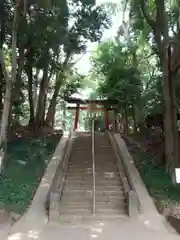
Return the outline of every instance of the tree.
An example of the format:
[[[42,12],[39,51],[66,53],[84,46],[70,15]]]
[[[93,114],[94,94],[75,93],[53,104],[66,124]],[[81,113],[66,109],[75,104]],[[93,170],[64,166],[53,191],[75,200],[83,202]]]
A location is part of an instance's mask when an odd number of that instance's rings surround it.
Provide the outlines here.
[[[16,76],[17,56],[16,52],[17,38],[17,26],[18,22],[19,10],[21,3],[21,1],[20,0],[16,0],[14,10],[14,14],[12,28],[12,64],[11,77],[8,75],[6,70],[4,58],[2,48],[1,51],[1,64],[3,71],[6,83],[6,88],[4,100],[4,105],[2,115],[1,127],[0,132],[0,161],[1,163],[4,157],[5,147],[7,139],[7,133],[8,121],[10,112],[11,102],[11,97],[13,85],[16,81]],[[0,165],[0,171],[2,170]]]
[[[167,163],[167,168],[174,174],[174,168],[178,166],[179,164],[178,136],[177,127],[176,107],[175,80],[174,80],[180,65],[179,58],[180,49],[179,40],[179,36],[180,31],[179,24],[179,12],[178,10],[179,6],[179,2],[170,3],[166,1],[157,1],[159,0],[151,1],[138,0],[130,1],[130,6],[131,10],[130,13],[134,29],[143,30],[141,31],[146,31],[146,36],[149,42],[151,42],[151,46],[157,55],[159,59],[160,67],[162,74],[162,86],[163,92],[165,113],[164,116],[165,142],[166,157]],[[170,57],[170,45],[172,45],[173,50]],[[148,26],[148,33],[145,29],[145,26]]]
[[[141,95],[142,86],[141,84],[140,75],[137,68],[133,64],[133,60],[126,46],[118,42],[113,41],[109,41],[104,43],[100,45],[95,54],[92,58],[92,63],[94,71],[97,73],[97,76],[102,75],[102,80],[99,85],[99,91],[102,96],[108,99],[114,99],[118,100],[121,111],[123,111],[125,120],[125,130],[128,134],[128,111],[132,115],[134,122],[134,128],[136,129],[135,104],[137,104]]]
[[[1,1],[0,30],[1,41],[0,48],[0,85],[6,85],[6,91],[2,88],[0,92],[0,111],[4,105],[1,126],[0,145],[4,146],[7,128],[13,128],[19,126],[22,117],[25,118],[24,113],[29,114],[29,129],[37,132],[41,130],[45,124],[52,126],[55,114],[57,100],[74,91],[79,85],[74,82],[69,82],[69,76],[74,64],[74,56],[85,52],[87,41],[99,41],[105,28],[109,28],[110,22],[104,7],[96,6],[93,0],[86,1],[82,0],[78,1],[36,0],[26,0],[22,1],[18,0],[14,1],[5,0]],[[61,88],[64,95],[59,94]],[[5,59],[11,59],[12,61],[8,61]],[[2,152],[4,152],[4,147],[2,147]]]

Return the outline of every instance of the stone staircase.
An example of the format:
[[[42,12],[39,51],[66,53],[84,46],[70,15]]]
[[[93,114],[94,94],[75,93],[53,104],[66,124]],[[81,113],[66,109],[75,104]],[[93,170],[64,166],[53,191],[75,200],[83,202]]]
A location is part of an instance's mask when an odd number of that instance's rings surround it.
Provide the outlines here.
[[[92,165],[92,152],[91,154],[92,140],[91,135],[86,133],[82,134],[79,133],[79,135],[74,142],[72,148],[65,180],[63,192],[60,204],[60,213],[59,220],[65,222],[69,222],[73,220],[81,220],[90,219],[93,217],[98,220],[103,220],[127,217],[126,207],[126,203],[124,195],[123,188],[120,178],[113,149],[106,133],[95,133],[95,160],[96,182],[96,196],[95,200],[96,212],[95,216],[92,215],[93,203],[93,188]]]

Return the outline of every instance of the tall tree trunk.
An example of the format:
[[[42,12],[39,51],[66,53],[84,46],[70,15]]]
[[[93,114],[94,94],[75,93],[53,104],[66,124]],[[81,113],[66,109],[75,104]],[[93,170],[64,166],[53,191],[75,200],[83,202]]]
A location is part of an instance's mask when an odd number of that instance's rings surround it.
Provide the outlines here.
[[[170,171],[170,172],[174,171],[174,163],[176,162],[175,157],[175,144],[174,139],[175,141],[174,134],[173,126],[172,113],[172,102],[169,83],[168,66],[167,61],[166,59],[164,64],[163,71],[163,91],[165,107],[164,126],[165,144],[165,151],[167,163],[167,167]]]
[[[62,126],[63,131],[66,131],[66,102],[64,102],[63,107],[63,128]]]
[[[39,80],[39,74],[40,70],[38,69],[36,69],[36,73],[33,89],[33,95],[34,109],[35,113],[37,109],[38,92],[38,88]]]
[[[17,81],[15,81],[15,86],[13,90],[13,103],[17,109],[17,111],[18,112],[15,112],[14,124],[16,125],[20,125],[20,111],[19,111],[21,107],[22,99],[22,91],[21,93],[22,85],[22,73],[24,66],[24,46],[20,46],[19,49],[19,55],[18,64],[17,77],[16,75]]]
[[[168,48],[170,38],[169,33],[168,24],[167,13],[165,5],[165,0],[155,0],[156,10],[156,18],[155,20],[147,13],[144,0],[141,0],[141,9],[148,23],[151,27],[153,31],[155,41],[157,46],[157,50],[159,57],[162,69],[163,75],[163,91],[165,111],[164,116],[164,125],[165,145],[166,163],[167,167],[172,174],[172,178],[174,175],[174,169],[179,161],[178,152],[178,148],[177,150],[178,144],[176,135],[177,129],[177,123],[175,123],[176,119],[176,111],[174,103],[175,99],[175,93],[174,93],[172,81],[169,81],[169,70],[171,70],[171,66],[168,70],[168,61],[167,46]]]
[[[55,115],[55,111],[57,102],[57,98],[59,90],[58,92],[54,91],[54,93],[50,102],[50,103],[47,114],[45,124],[48,126],[53,127]]]
[[[163,71],[163,91],[165,106],[165,117],[164,121],[165,129],[165,150],[167,162],[167,167],[170,171],[172,174],[173,181],[174,179],[174,169],[177,165],[179,161],[179,156],[178,151],[179,153],[178,147],[179,149],[178,142],[177,144],[178,139],[176,134],[178,134],[177,125],[176,107],[174,104],[175,99],[175,95],[174,82],[173,84],[170,72],[171,74],[171,63],[169,58],[168,60],[168,53],[169,37],[168,28],[167,13],[165,9],[165,1],[160,1],[156,0],[157,14],[158,19],[161,26],[164,39],[163,44],[161,44],[161,49],[159,50],[163,49],[163,53],[160,58],[161,60]],[[158,43],[160,46],[160,39]],[[160,33],[156,33],[157,35]]]
[[[4,79],[1,67],[0,65],[0,118],[1,118],[3,107],[3,91],[4,87],[3,84],[4,86],[3,81]]]
[[[175,145],[174,146],[175,150],[174,148],[175,154],[175,161],[174,165],[175,167],[179,167],[180,165],[180,158],[179,141],[179,134],[177,124],[177,103],[176,94],[175,85],[173,81],[171,81],[172,87],[171,89],[172,93],[172,117],[173,125],[174,135],[174,139]]]
[[[134,132],[137,132],[137,127],[136,118],[135,107],[133,104],[132,109],[132,114],[134,126]]]
[[[4,162],[3,162],[5,154],[6,148],[7,138],[8,126],[10,113],[11,107],[11,100],[13,83],[12,79],[7,74],[4,62],[4,58],[2,49],[0,49],[0,60],[3,70],[4,76],[6,81],[6,85],[5,92],[3,109],[1,121],[0,136],[0,172],[2,171],[4,166]]]
[[[17,45],[17,23],[19,6],[21,2],[20,0],[16,0],[14,15],[12,31],[12,69],[11,78],[7,75],[4,59],[2,48],[0,50],[0,60],[1,64],[3,67],[3,71],[5,76],[6,84],[6,88],[4,100],[4,104],[2,118],[1,122],[0,137],[0,172],[2,171],[3,167],[3,162],[5,154],[7,138],[8,121],[9,119],[10,110],[12,94],[13,83],[16,81],[16,75],[17,59],[17,55],[16,51]]]
[[[125,124],[125,134],[129,134],[129,129],[128,120],[127,107],[125,103],[124,110]]]
[[[47,97],[47,93],[45,93],[44,102],[43,109],[42,122],[44,125],[46,112],[46,107]]]
[[[32,67],[29,63],[27,67],[28,83],[28,96],[29,106],[30,112],[29,125],[30,127],[34,126],[35,119],[34,112],[34,108],[33,93],[33,78]]]
[[[5,80],[3,71],[3,67],[0,61],[0,118],[1,118],[3,107],[3,98],[5,87]],[[4,22],[2,22],[1,25],[0,40],[0,49],[1,49],[0,51],[2,51],[3,46],[5,38],[5,29]]]
[[[48,86],[48,68],[47,63],[45,67],[44,66],[43,76],[42,80],[40,84],[40,89],[38,99],[36,115],[35,124],[35,128],[37,129],[41,128],[44,122],[44,117],[43,119],[45,110],[44,107],[45,109],[45,104],[44,104],[45,102],[46,94]]]
[[[47,114],[45,124],[51,127],[53,127],[54,120],[55,116],[57,101],[57,99],[61,85],[61,84],[60,80],[59,82],[56,82],[55,89],[51,100],[50,103]]]

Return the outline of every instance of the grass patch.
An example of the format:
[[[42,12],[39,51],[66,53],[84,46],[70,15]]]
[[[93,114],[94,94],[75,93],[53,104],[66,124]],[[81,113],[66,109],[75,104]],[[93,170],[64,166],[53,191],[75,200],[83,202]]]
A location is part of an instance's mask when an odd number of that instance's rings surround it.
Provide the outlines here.
[[[59,134],[55,134],[45,137],[41,137],[34,139],[20,139],[12,142],[8,144],[7,151],[7,155],[6,166],[3,172],[0,176],[0,200],[1,208],[5,208],[6,210],[11,211],[18,213],[23,213],[26,209],[30,203],[32,199],[40,181],[44,173],[46,167],[60,139],[61,135]]]
[[[156,204],[159,211],[161,212],[165,209],[180,203],[180,188],[178,184],[178,186],[174,186],[171,179],[170,175],[166,172],[165,167],[159,166],[156,165],[156,157],[154,157],[146,152],[137,147],[135,149],[131,148],[130,143],[125,140],[132,156],[138,169],[145,184],[150,194],[153,198]]]

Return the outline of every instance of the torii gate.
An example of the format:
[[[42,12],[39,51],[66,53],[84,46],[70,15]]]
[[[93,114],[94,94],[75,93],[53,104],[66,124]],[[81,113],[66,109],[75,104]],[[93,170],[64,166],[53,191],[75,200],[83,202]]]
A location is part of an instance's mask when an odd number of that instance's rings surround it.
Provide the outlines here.
[[[117,101],[113,100],[84,100],[73,98],[71,98],[66,102],[70,103],[74,103],[77,105],[74,107],[68,107],[68,109],[74,109],[76,110],[74,124],[74,129],[75,131],[78,127],[79,115],[79,111],[82,110],[90,110],[105,111],[106,117],[106,129],[109,129],[109,111],[117,109]],[[100,105],[98,108],[97,105]],[[96,107],[93,106],[96,105]],[[85,105],[87,106],[84,106]]]

